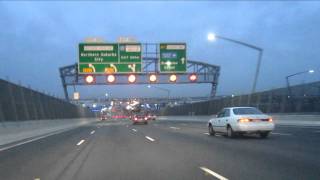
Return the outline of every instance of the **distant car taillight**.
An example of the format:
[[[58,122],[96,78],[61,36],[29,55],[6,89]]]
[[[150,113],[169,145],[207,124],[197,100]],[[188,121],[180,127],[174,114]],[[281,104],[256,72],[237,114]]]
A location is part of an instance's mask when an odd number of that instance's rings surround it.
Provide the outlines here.
[[[273,120],[274,119],[270,118],[269,117],[268,122],[273,122]]]
[[[147,120],[149,118],[145,117],[144,120]]]
[[[137,120],[136,116],[134,119],[135,120]]]

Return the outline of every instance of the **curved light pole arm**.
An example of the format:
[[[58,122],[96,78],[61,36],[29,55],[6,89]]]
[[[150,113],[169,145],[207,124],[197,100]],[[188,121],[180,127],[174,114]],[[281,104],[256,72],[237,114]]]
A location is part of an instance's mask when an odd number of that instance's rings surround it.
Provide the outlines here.
[[[168,89],[163,88],[159,87],[152,86],[152,87],[160,90],[168,92],[167,93],[167,97],[169,101],[170,94],[170,90]]]
[[[148,84],[148,88],[152,88],[150,87],[157,89],[167,92],[167,97],[169,103],[170,91],[170,90],[165,88],[157,87],[149,85]]]
[[[287,85],[288,95],[290,98],[292,95],[292,90],[291,90],[289,78],[297,75],[304,74],[310,72],[310,70],[305,70],[307,71],[303,71],[299,72],[286,76],[286,81]]]
[[[253,84],[252,88],[251,93],[255,93],[258,77],[259,75],[261,62],[263,53],[263,49],[259,47],[253,45],[240,41],[236,40],[221,36],[216,35],[216,39],[217,38],[228,41],[245,46],[249,48],[251,48],[258,51],[259,53],[257,65],[255,75]]]
[[[286,76],[286,78],[290,78],[290,77],[302,74],[307,73],[310,71],[308,70],[306,71],[304,71],[293,74]]]
[[[228,41],[235,43],[240,44],[247,47],[255,49],[259,51],[262,51],[263,49],[259,47],[253,45],[240,41],[236,40],[221,36],[216,35],[216,38],[222,39]]]

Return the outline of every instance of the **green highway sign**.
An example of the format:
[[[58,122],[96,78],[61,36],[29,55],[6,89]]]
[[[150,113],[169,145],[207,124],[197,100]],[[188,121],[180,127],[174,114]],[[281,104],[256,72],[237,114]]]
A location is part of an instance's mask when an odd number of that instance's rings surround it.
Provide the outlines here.
[[[141,64],[142,60],[141,51],[141,43],[79,43],[79,57],[78,70],[79,74],[103,74],[108,73],[106,74],[115,73],[136,73],[141,72]]]
[[[183,73],[187,71],[187,66],[186,47],[186,43],[160,43],[160,51],[159,58],[160,62],[159,64],[160,68],[160,72],[165,73]]]
[[[120,63],[133,63],[133,62],[137,63],[141,63],[141,58],[142,60],[141,53],[141,44],[139,43],[129,43],[127,44],[119,44],[119,52],[120,60],[119,58]]]
[[[79,46],[79,62],[82,63],[117,63],[118,61],[118,44],[92,43],[80,43]]]

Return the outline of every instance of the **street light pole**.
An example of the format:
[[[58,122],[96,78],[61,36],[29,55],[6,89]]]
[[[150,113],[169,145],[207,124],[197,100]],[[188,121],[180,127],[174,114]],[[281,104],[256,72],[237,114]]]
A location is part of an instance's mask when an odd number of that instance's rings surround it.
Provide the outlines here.
[[[165,88],[157,87],[149,85],[146,87],[151,88],[152,87],[153,88],[161,90],[167,92],[167,97],[169,103],[170,94],[170,90]]]
[[[256,87],[259,75],[261,62],[262,60],[263,53],[263,49],[259,47],[240,41],[232,39],[226,37],[220,36],[210,33],[208,36],[208,40],[213,41],[213,40],[218,38],[224,40],[238,44],[242,45],[249,48],[253,49],[259,52],[258,59],[258,60],[255,73],[254,80],[252,88],[251,93],[255,93],[256,89]]]
[[[292,95],[292,91],[291,90],[289,78],[294,76],[303,74],[308,73],[314,73],[314,70],[305,70],[307,71],[303,71],[299,72],[286,76],[286,81],[288,93],[288,97],[291,97]]]

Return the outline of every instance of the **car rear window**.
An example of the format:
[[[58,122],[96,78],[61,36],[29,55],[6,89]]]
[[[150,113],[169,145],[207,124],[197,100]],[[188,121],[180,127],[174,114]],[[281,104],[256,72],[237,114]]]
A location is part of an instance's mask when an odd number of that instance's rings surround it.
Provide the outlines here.
[[[255,108],[234,108],[233,111],[234,114],[236,115],[240,115],[255,114],[263,114],[261,111]]]

